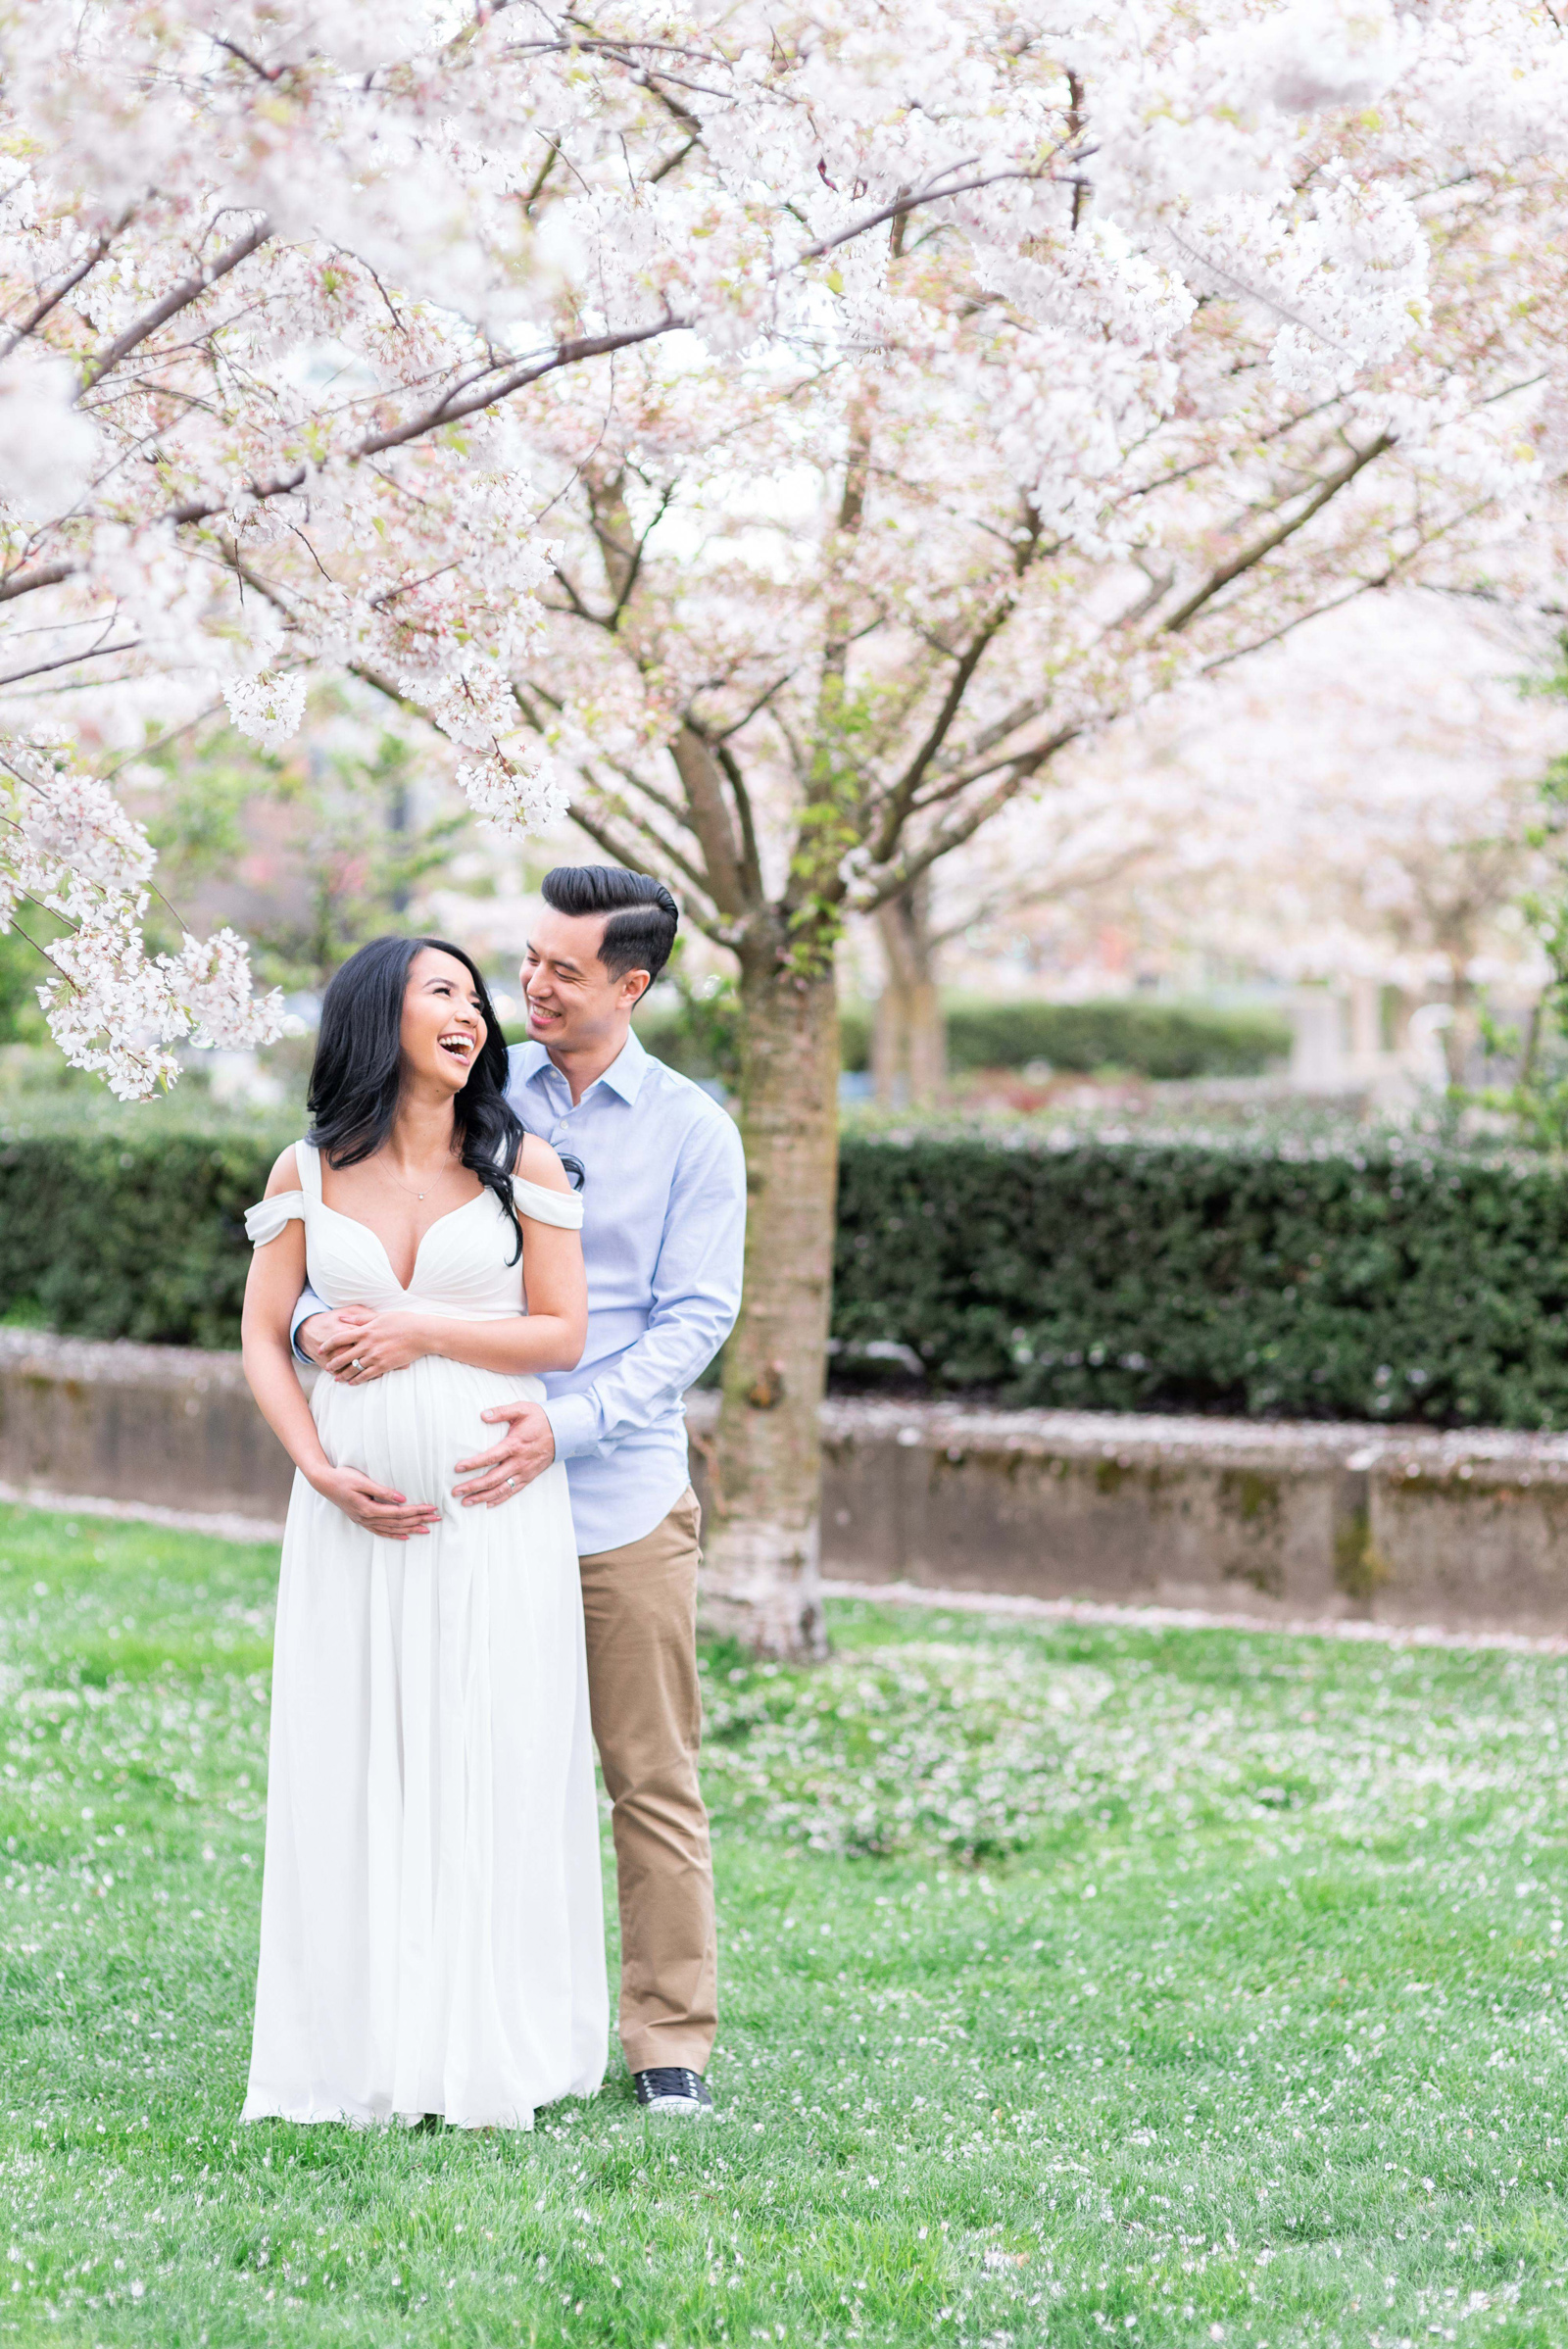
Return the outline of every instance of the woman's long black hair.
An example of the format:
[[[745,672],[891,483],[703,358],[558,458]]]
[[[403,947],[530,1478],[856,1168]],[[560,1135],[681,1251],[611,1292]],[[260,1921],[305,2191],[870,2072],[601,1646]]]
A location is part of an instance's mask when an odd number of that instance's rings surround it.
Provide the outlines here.
[[[506,1100],[509,1053],[480,972],[463,949],[439,937],[385,937],[368,942],[340,966],[326,988],[307,1100],[313,1120],[308,1139],[335,1168],[361,1162],[384,1145],[392,1129],[401,1088],[401,1022],[410,970],[416,955],[429,948],[462,962],[472,980],[486,1032],[466,1083],[454,1100],[455,1135],[463,1163],[494,1194],[516,1234],[515,1263],[523,1244],[510,1180],[526,1130]]]

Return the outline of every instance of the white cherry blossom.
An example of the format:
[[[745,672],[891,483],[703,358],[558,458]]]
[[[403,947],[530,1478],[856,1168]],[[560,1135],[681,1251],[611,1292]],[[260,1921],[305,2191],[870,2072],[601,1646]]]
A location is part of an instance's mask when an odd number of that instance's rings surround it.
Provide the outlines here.
[[[264,750],[278,749],[295,735],[303,718],[306,697],[306,680],[301,673],[261,672],[257,676],[230,680],[222,687],[225,704],[237,729]]]

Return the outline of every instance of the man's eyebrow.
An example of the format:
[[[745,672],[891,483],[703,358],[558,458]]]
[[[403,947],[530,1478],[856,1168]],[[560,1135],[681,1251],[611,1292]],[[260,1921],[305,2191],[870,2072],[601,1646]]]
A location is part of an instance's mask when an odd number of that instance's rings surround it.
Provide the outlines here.
[[[582,966],[576,963],[571,957],[560,954],[548,957],[555,968],[570,975],[582,975]],[[530,939],[525,941],[524,953],[533,956],[537,959],[541,959],[534,942]]]

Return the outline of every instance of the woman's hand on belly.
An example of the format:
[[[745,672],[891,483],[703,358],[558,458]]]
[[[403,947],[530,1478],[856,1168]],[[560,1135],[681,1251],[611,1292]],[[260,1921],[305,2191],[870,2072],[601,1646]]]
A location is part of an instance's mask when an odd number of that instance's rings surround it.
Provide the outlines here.
[[[313,1487],[358,1526],[380,1539],[401,1542],[426,1534],[439,1519],[441,1510],[433,1504],[411,1500],[394,1489],[380,1484],[361,1470],[324,1464],[308,1475]]]
[[[431,1352],[424,1317],[406,1311],[372,1313],[342,1334],[335,1334],[318,1348],[317,1358],[341,1385],[362,1385],[408,1366]]]

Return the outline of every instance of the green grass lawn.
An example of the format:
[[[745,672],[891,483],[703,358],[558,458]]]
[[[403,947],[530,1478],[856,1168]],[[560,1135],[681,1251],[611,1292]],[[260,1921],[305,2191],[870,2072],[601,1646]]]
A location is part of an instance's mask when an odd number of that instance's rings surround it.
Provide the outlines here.
[[[1563,1660],[1214,1632],[1003,1625],[965,1616],[838,1607],[835,1661],[810,1677],[710,1656],[708,1784],[717,1826],[724,1996],[713,2126],[641,2122],[618,2065],[595,2104],[553,2108],[531,2136],[239,2127],[260,1882],[271,1554],[131,1527],[0,1510],[0,2343],[1024,2343],[1568,2342]]]

